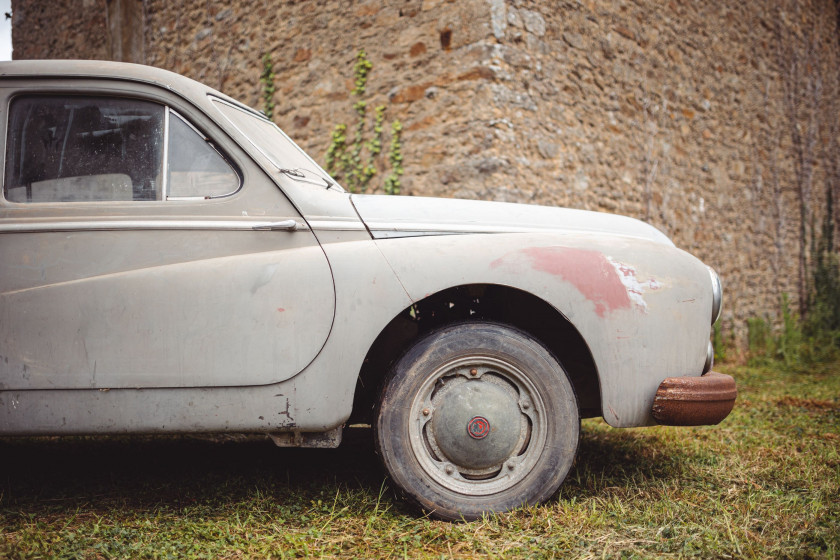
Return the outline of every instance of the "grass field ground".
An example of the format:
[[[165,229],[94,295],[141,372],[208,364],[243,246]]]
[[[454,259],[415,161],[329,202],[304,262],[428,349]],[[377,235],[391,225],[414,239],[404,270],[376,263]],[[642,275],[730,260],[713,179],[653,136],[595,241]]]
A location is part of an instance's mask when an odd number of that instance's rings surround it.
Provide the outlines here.
[[[394,496],[375,457],[367,429],[349,434],[338,450],[278,449],[262,438],[127,437],[109,438],[36,438],[0,440],[0,558],[67,558],[420,557],[424,558],[639,557],[770,557],[835,558],[840,554],[840,363],[796,373],[769,368],[720,367],[737,378],[740,394],[734,413],[717,427],[616,430],[595,419],[584,421],[578,459],[559,495],[548,504],[469,523],[453,524],[426,519]]]

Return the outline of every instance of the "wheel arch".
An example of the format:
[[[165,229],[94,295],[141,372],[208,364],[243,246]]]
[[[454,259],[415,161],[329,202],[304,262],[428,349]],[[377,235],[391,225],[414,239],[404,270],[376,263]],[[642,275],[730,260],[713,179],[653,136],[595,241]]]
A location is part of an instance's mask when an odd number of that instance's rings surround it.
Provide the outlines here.
[[[601,416],[601,388],[597,367],[588,345],[576,327],[552,305],[531,293],[509,286],[485,283],[454,286],[429,295],[401,311],[380,332],[366,354],[362,367],[358,375],[349,424],[370,424],[383,382],[391,366],[420,338],[433,330],[452,323],[476,320],[494,321],[511,325],[533,336],[555,356],[564,368],[576,392],[581,418]]]

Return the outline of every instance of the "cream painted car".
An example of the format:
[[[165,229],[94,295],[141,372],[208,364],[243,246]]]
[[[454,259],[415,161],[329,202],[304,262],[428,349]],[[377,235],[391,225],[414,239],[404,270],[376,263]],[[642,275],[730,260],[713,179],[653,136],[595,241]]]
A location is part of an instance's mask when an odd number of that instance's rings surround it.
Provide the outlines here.
[[[348,422],[372,424],[381,458],[394,483],[424,509],[444,519],[471,518],[549,499],[563,481],[576,455],[580,418],[601,416],[613,427],[717,423],[729,413],[736,397],[733,378],[710,372],[713,356],[708,333],[721,308],[721,287],[717,275],[650,225],[625,217],[565,209],[485,202],[349,194],[263,115],[205,86],[169,72],[144,66],[103,62],[31,61],[0,64],[3,176],[0,206],[0,435],[198,432],[265,432],[280,446],[336,447]]]

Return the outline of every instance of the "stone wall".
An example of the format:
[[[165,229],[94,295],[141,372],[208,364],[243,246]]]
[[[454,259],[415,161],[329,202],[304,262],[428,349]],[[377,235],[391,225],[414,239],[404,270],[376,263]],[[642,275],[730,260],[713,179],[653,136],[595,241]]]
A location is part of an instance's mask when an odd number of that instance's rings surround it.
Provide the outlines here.
[[[749,316],[775,315],[782,291],[796,298],[800,227],[797,154],[791,142],[791,74],[784,61],[794,57],[801,75],[819,75],[822,84],[810,113],[799,97],[793,101],[802,126],[818,131],[811,164],[809,206],[820,214],[826,162],[836,159],[838,78],[837,4],[834,0],[747,2],[728,0],[713,2],[636,0],[632,2],[491,0],[317,1],[276,3],[263,0],[229,2],[142,0],[14,1],[14,58],[112,58],[145,62],[190,76],[260,108],[262,54],[271,53],[276,76],[275,121],[322,163],[335,123],[353,123],[352,68],[357,51],[364,48],[373,64],[366,95],[369,105],[386,105],[386,123],[398,118],[404,125],[404,194],[463,197],[557,205],[622,213],[648,220],[722,273],[725,285],[725,326],[739,331]],[[143,41],[125,41],[140,29]],[[116,12],[129,15],[114,24]]]

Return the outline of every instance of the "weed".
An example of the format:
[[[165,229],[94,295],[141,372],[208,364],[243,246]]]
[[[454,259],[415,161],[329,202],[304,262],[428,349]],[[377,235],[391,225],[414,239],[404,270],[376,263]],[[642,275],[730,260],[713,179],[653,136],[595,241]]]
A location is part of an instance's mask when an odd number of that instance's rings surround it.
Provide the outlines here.
[[[275,105],[274,99],[275,87],[274,81],[275,77],[273,70],[273,65],[270,53],[265,53],[262,58],[263,69],[260,78],[260,82],[262,85],[263,112],[269,120],[273,120],[274,109]]]
[[[781,324],[775,332],[769,320],[754,317],[747,320],[747,336],[749,363],[754,365],[769,364],[775,361],[784,364],[788,368],[806,368],[814,364],[834,362],[840,359],[840,329],[832,329],[823,317],[815,316],[823,307],[822,301],[809,306],[809,317],[803,321],[793,312],[787,294],[783,294],[781,301]]]
[[[840,255],[835,251],[833,234],[834,224],[832,220],[831,204],[829,204],[820,238],[814,243],[815,249],[812,259],[814,263],[812,278],[813,289],[810,296],[808,317],[803,328],[811,342],[810,348],[816,352],[812,359],[830,361],[840,355]]]
[[[759,317],[755,317],[747,319],[747,348],[751,359],[766,359],[774,354],[774,341],[772,333],[772,327],[768,321]]]
[[[364,99],[369,74],[373,67],[363,48],[357,54],[354,66],[354,87],[350,93],[356,100],[352,105],[357,117],[352,136],[348,142],[348,125],[341,123],[335,125],[331,134],[330,144],[327,150],[325,165],[327,171],[351,192],[365,192],[370,188],[372,179],[377,175],[377,163],[382,150],[382,141],[384,117],[386,108],[382,105],[375,107],[372,128],[372,136],[366,140],[366,133],[368,125],[367,103]],[[396,120],[391,126],[391,143],[388,155],[391,172],[385,180],[383,187],[387,194],[398,194],[400,185],[399,176],[402,175],[401,124]]]
[[[776,343],[776,354],[788,367],[800,361],[803,338],[801,326],[799,319],[791,310],[788,295],[782,293],[781,312],[782,320],[781,331]]]
[[[384,189],[387,194],[399,194],[400,190],[400,177],[404,172],[402,164],[403,159],[401,145],[401,136],[402,126],[401,122],[397,120],[392,123],[391,130],[391,141],[388,156],[392,171],[386,179]]]
[[[715,363],[725,362],[729,358],[730,350],[736,347],[736,342],[734,337],[734,333],[730,331],[727,336],[723,335],[722,321],[719,317],[712,327],[712,340],[714,352],[714,359]]]

